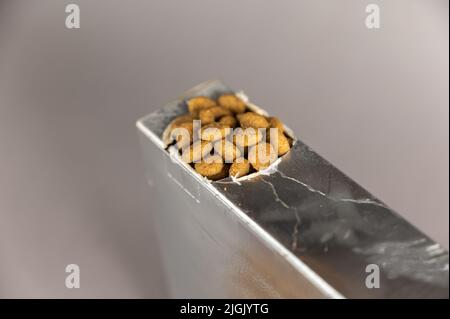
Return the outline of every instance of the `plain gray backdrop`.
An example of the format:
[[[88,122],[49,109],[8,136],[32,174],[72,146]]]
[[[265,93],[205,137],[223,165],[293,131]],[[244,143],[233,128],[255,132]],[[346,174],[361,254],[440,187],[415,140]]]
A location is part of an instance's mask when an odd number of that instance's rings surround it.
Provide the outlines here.
[[[224,1],[205,0],[175,1],[111,1],[3,0],[0,6],[0,297],[165,297],[166,293],[158,255],[158,243],[152,228],[151,214],[165,198],[156,198],[145,181],[135,126],[138,118],[156,109],[197,83],[216,78],[237,89],[244,89],[254,102],[285,121],[303,141],[448,249],[449,201],[449,145],[448,0],[364,1],[360,0]],[[72,31],[65,28],[65,6],[71,2],[79,4],[81,11],[81,29]],[[382,28],[372,31],[365,27],[365,6],[370,3],[380,4]],[[65,265],[77,263],[81,269],[81,289],[65,289]]]

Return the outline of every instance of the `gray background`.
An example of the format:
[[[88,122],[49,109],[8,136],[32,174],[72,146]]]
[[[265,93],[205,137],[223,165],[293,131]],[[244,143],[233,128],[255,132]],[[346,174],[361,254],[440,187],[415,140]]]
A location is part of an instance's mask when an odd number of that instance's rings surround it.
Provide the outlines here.
[[[166,295],[158,254],[158,245],[149,215],[165,198],[154,198],[152,189],[145,182],[134,123],[137,118],[150,112],[197,83],[216,77],[233,87],[244,89],[252,100],[286,121],[301,139],[448,249],[449,200],[448,79],[448,1],[413,0],[393,1],[249,1],[73,1],[81,7],[81,30],[68,30],[64,26],[66,1],[0,1],[0,297],[162,297]],[[65,265],[76,262],[81,268],[81,289],[67,290],[64,285]],[[365,7],[369,2],[381,5],[381,30],[365,29]]]

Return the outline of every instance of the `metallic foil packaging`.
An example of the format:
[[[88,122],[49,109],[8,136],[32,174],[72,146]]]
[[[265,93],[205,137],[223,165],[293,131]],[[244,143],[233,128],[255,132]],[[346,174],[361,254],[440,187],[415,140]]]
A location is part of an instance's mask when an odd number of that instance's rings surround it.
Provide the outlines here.
[[[448,298],[448,252],[422,233],[303,143],[297,139],[291,150],[266,171],[241,180],[228,178],[213,182],[205,179],[167,150],[162,137],[166,127],[173,118],[186,112],[186,98],[202,95],[213,97],[234,91],[217,81],[210,81],[201,84],[186,92],[183,96],[137,122],[148,182],[159,195],[159,201],[150,209],[157,233],[170,296],[181,298],[405,298]]]

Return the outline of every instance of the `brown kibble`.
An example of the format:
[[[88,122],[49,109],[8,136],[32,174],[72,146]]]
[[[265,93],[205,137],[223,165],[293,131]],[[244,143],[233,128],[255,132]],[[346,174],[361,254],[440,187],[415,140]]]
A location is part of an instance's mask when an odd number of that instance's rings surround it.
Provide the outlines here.
[[[229,170],[229,176],[232,176],[236,178],[244,176],[248,174],[250,170],[250,165],[248,160],[241,158],[232,163]]]
[[[252,146],[256,144],[262,140],[263,136],[263,132],[257,129],[251,128],[244,129],[240,128],[234,129],[233,142],[240,147],[245,147]]]
[[[191,122],[195,119],[194,118],[191,114],[186,114],[176,117],[168,126],[172,128],[175,127],[179,124],[187,122]]]
[[[213,147],[213,144],[209,142],[205,141],[195,141],[189,148],[183,149],[182,154],[181,156],[183,161],[187,163],[197,162],[208,156],[208,155],[211,151]]]
[[[270,139],[271,136],[269,132],[268,136],[268,140],[272,145],[275,149],[277,149],[278,156],[281,156],[287,153],[290,149],[290,143],[288,139],[284,134],[285,133],[280,132],[280,130],[275,130],[274,134],[275,133],[277,133],[277,143],[273,142],[273,144]]]
[[[232,94],[227,94],[220,96],[218,99],[218,104],[231,111],[234,113],[241,113],[245,112],[246,107],[244,102],[239,98],[236,96]]]
[[[271,144],[263,142],[261,142],[250,148],[248,154],[248,159],[252,166],[257,170],[261,170],[266,168],[275,161],[278,157],[276,152]]]
[[[231,128],[232,128],[236,127],[238,122],[237,121],[235,117],[231,115],[228,115],[221,117],[219,121],[217,122],[219,123]]]
[[[223,107],[219,106],[214,106],[212,107],[206,108],[199,111],[199,117],[202,123],[202,125],[206,125],[214,122],[218,119],[222,117],[227,115],[231,115],[231,111]]]
[[[183,123],[176,124],[172,127],[171,132],[171,137],[176,140],[176,144],[178,148],[182,148],[186,146],[191,144],[193,140],[193,123],[191,122],[181,122]],[[182,131],[178,129],[184,129],[187,131]],[[188,134],[186,137],[186,133]]]
[[[212,180],[217,180],[226,177],[227,170],[227,166],[223,162],[221,157],[216,155],[212,155],[205,159],[201,162],[195,164],[195,170],[200,174]]]
[[[203,96],[200,96],[189,99],[187,102],[187,106],[189,111],[192,115],[192,116],[197,117],[199,113],[200,110],[211,107],[216,105],[215,101],[207,97]]]
[[[269,127],[269,123],[264,116],[258,114],[254,112],[248,112],[241,114],[237,114],[237,116],[238,120],[243,128],[250,128],[248,127],[255,128],[267,128]]]
[[[211,177],[210,179],[215,180],[223,179],[224,178],[228,176],[228,173],[230,165],[225,163],[222,169],[218,174]]]
[[[226,137],[231,131],[232,130],[228,127],[222,124],[218,123],[212,123],[207,125],[206,125],[201,128],[201,139],[207,141],[213,142],[221,139]]]
[[[269,120],[269,124],[271,128],[275,128],[279,129],[280,132],[284,132],[284,126],[282,122],[276,117],[269,117],[268,120]]]
[[[214,150],[226,163],[230,163],[237,158],[241,157],[241,152],[239,148],[231,142],[225,139],[222,139],[214,144]]]

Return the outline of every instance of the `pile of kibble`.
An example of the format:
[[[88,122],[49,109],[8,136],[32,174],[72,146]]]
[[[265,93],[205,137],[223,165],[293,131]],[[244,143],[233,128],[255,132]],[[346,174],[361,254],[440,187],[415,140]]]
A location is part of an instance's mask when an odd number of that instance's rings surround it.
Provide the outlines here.
[[[278,158],[290,150],[292,143],[292,139],[286,135],[283,123],[277,117],[266,117],[249,110],[244,101],[235,95],[231,94],[222,95],[216,100],[203,96],[194,97],[186,101],[189,113],[177,117],[169,124],[168,130],[172,133],[178,128],[186,129],[189,133],[190,139],[184,139],[175,134],[170,134],[180,152],[183,161],[189,164],[200,174],[211,180],[218,180],[230,176],[238,178],[266,168]],[[269,131],[270,127],[278,130],[278,143],[271,143]],[[194,131],[194,120],[201,120],[201,126],[197,132],[199,137],[198,141],[193,141]],[[259,148],[271,155],[262,160],[258,155]],[[184,148],[185,152],[180,151]]]

